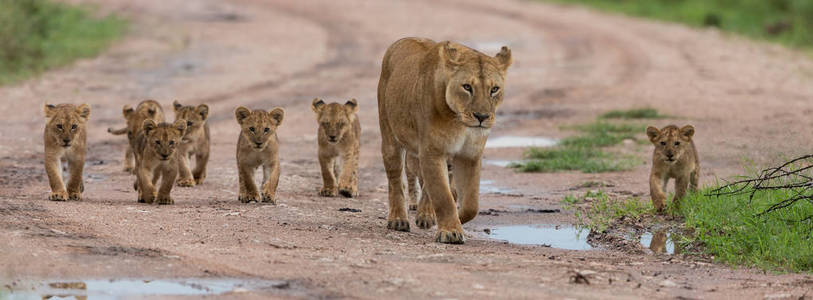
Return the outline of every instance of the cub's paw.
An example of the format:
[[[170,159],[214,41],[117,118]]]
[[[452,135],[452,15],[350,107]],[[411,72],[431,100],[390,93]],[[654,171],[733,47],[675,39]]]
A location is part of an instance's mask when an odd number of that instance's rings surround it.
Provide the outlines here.
[[[329,197],[335,197],[337,193],[335,188],[322,188],[319,193],[320,196]]]
[[[429,229],[435,225],[436,223],[436,219],[434,214],[426,213],[422,212],[418,212],[415,222],[418,227],[422,229]]]
[[[66,201],[70,198],[69,197],[66,191],[61,191],[59,192],[52,192],[49,197],[48,199],[52,201]]]
[[[77,201],[81,201],[82,199],[81,192],[72,192],[70,193],[69,194],[69,200]]]
[[[258,202],[258,195],[255,193],[246,193],[248,194],[243,194],[238,197],[238,200],[242,203],[250,203],[254,202],[254,203]]]
[[[275,196],[267,193],[263,193],[262,196],[262,202],[265,203],[276,204],[276,201]]]
[[[128,173],[132,173],[134,170],[133,166],[125,166],[123,169],[123,171]]]
[[[178,180],[176,184],[180,187],[193,187],[195,186],[195,182],[194,179],[190,178],[186,178],[184,179]]]
[[[439,230],[436,238],[436,242],[440,243],[451,244],[462,244],[465,242],[465,238],[464,233],[460,230]]]
[[[174,200],[169,196],[161,196],[157,197],[156,201],[158,205],[167,205],[174,204]]]
[[[151,204],[154,203],[155,199],[155,196],[153,195],[143,195],[139,197],[138,202],[141,203]]]
[[[339,192],[340,195],[347,198],[351,198],[358,195],[358,193],[356,189],[349,186],[345,186],[347,187],[340,187],[338,192]]]
[[[408,206],[409,211],[417,211],[418,205],[417,203],[409,203]]]
[[[195,177],[194,181],[196,185],[199,185],[203,184],[204,180],[205,180],[205,176],[201,177]]]
[[[408,220],[404,219],[397,219],[393,220],[389,220],[387,226],[388,229],[392,230],[408,232],[410,231],[410,226]]]

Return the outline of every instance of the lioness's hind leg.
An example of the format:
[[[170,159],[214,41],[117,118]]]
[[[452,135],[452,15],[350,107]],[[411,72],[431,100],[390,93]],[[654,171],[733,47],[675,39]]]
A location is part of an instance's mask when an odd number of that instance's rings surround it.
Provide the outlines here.
[[[388,229],[400,231],[409,231],[409,223],[407,215],[407,210],[404,192],[404,187],[402,177],[403,175],[405,150],[397,146],[390,136],[382,132],[384,139],[382,143],[382,153],[388,180],[389,200]]]
[[[420,202],[418,204],[417,213],[415,222],[418,227],[422,229],[428,229],[432,227],[436,224],[436,216],[431,201],[428,194],[425,189],[422,193]]]
[[[420,196],[422,183],[418,185],[420,180],[418,175],[419,169],[419,162],[416,156],[407,154],[406,162],[405,164],[407,183],[407,188],[409,196],[408,203],[408,207],[410,211],[414,211],[418,209],[418,200]]]

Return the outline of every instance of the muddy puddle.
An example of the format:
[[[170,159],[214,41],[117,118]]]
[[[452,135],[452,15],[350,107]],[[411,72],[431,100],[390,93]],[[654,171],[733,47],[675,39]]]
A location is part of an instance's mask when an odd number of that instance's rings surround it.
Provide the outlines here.
[[[492,239],[506,241],[509,243],[527,245],[539,245],[549,247],[572,250],[589,250],[594,249],[587,241],[588,232],[582,231],[571,225],[511,225],[509,226],[502,226],[489,229],[488,237]]]
[[[483,160],[483,164],[496,166],[501,167],[507,167],[516,161],[506,160]]]
[[[18,281],[3,285],[0,289],[0,299],[113,299],[170,296],[194,296],[217,295],[246,292],[266,292],[276,289],[288,289],[290,284],[286,281],[272,281],[230,278],[193,278],[191,279],[166,279],[158,280],[136,279],[111,279],[67,280],[43,281]]]
[[[553,139],[542,137],[511,136],[501,136],[499,137],[493,137],[488,139],[485,146],[487,148],[496,148],[519,147],[548,147],[556,145],[557,141]]]
[[[496,194],[500,195],[519,196],[523,196],[520,192],[505,187],[497,186],[493,180],[481,180],[479,190],[481,194]]]

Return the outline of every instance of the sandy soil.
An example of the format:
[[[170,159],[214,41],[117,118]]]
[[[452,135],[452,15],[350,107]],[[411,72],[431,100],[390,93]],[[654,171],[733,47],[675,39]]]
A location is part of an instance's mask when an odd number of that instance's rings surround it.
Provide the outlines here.
[[[521,246],[488,239],[482,230],[501,224],[562,224],[574,221],[569,213],[527,213],[527,208],[558,208],[560,199],[581,183],[592,180],[613,183],[609,192],[647,194],[648,146],[630,145],[628,151],[641,157],[642,164],[631,171],[596,175],[575,173],[519,174],[501,167],[484,165],[483,179],[513,192],[482,194],[480,208],[505,211],[495,215],[482,215],[464,226],[470,238],[464,246],[433,243],[434,230],[390,231],[386,229],[386,182],[380,156],[375,94],[381,58],[386,47],[401,36],[419,36],[455,40],[493,55],[504,43],[512,48],[516,63],[509,71],[505,102],[492,137],[508,135],[558,137],[570,134],[559,126],[589,121],[605,110],[650,106],[679,119],[655,121],[694,124],[706,183],[740,173],[746,159],[761,164],[807,152],[813,123],[805,117],[813,112],[813,63],[799,53],[710,31],[606,15],[582,9],[522,1],[270,1],[96,0],[103,10],[117,13],[133,20],[129,35],[104,54],[17,85],[1,87],[0,156],[0,277],[6,282],[29,279],[236,277],[287,281],[291,284],[269,290],[234,293],[231,297],[330,298],[528,298],[710,298],[800,298],[813,287],[811,275],[775,275],[676,257],[638,254],[613,250],[573,251],[537,246]],[[109,135],[105,128],[122,126],[121,107],[146,98],[156,98],[168,107],[172,100],[209,104],[213,145],[208,178],[203,186],[173,189],[176,205],[159,207],[139,204],[130,188],[132,177],[120,170],[125,139]],[[280,130],[282,171],[278,206],[238,203],[234,150],[238,128],[231,111],[238,105],[260,108],[284,107],[288,113]],[[316,155],[316,123],[308,104],[316,96],[332,101],[358,98],[363,132],[359,199],[323,198],[317,195],[321,182]],[[87,102],[93,105],[83,202],[50,202],[42,162],[42,106],[44,102]],[[522,149],[488,149],[486,159],[518,159]],[[590,284],[572,283],[575,271],[587,275]],[[338,211],[345,206],[362,210],[356,213]]]

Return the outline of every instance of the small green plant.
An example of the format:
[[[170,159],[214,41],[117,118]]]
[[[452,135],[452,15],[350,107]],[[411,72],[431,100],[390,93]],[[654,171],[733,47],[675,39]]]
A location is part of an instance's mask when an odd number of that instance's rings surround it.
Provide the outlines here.
[[[601,115],[600,118],[605,119],[659,119],[667,117],[660,114],[656,109],[650,108],[638,108],[640,109],[620,110],[613,110],[608,112]]]
[[[654,209],[650,201],[643,201],[636,197],[628,198],[612,199],[604,191],[600,190],[596,192],[588,192],[578,201],[587,201],[588,198],[592,201],[590,207],[586,210],[582,212],[577,211],[576,216],[579,221],[579,226],[598,232],[604,232],[616,220],[623,218],[634,220],[639,220],[645,216],[653,213]],[[567,201],[573,201],[572,199]]]

